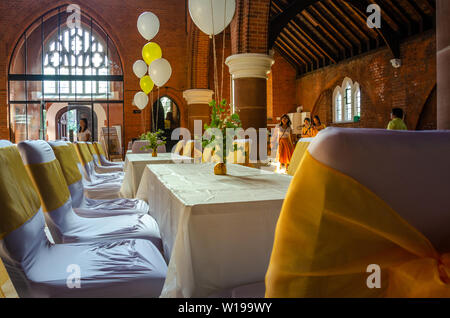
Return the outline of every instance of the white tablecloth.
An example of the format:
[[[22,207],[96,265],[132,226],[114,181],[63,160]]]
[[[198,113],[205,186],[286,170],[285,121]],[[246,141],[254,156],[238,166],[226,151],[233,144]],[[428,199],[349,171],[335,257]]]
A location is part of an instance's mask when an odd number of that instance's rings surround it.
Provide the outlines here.
[[[228,165],[228,176],[217,176],[213,174],[213,164],[198,164],[166,165],[147,165],[136,197],[149,202],[150,213],[159,224],[164,247],[165,258],[170,260],[168,273],[161,297],[205,297],[220,290],[264,281],[271,253],[276,225],[283,201],[292,177],[236,165]]]
[[[158,157],[152,157],[152,154],[148,153],[128,153],[126,156],[124,166],[124,171],[125,173],[123,183],[120,192],[120,196],[123,198],[135,198],[137,190],[139,186],[146,165],[151,164],[167,164],[174,163],[172,156],[176,156],[176,160],[182,160],[189,163],[192,162],[192,159],[187,157],[181,157],[178,155],[173,155],[170,153],[158,153]]]

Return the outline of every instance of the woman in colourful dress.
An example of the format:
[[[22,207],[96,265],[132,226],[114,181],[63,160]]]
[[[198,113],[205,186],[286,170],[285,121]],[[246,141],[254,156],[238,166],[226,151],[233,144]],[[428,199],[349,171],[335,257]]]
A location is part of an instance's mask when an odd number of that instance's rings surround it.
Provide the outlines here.
[[[281,118],[281,123],[277,127],[277,133],[276,135],[278,143],[278,161],[281,165],[287,169],[290,163],[294,150],[294,146],[292,140],[292,136],[291,121],[288,115],[284,114]]]

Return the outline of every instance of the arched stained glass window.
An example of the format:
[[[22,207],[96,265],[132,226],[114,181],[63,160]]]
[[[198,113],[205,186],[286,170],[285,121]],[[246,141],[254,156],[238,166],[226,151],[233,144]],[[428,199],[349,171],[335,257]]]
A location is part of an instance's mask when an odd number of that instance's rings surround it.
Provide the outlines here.
[[[79,23],[73,23],[73,12],[68,5],[62,5],[47,12],[33,22],[25,31],[17,42],[10,60],[8,78],[8,105],[11,141],[17,143],[23,140],[43,139],[48,140],[60,139],[77,140],[78,125],[81,119],[86,119],[93,140],[102,142],[111,156],[121,156],[123,152],[124,137],[123,98],[123,71],[121,61],[114,43],[102,27],[85,12],[81,10]]]
[[[108,66],[109,62],[105,49],[100,41],[85,28],[70,29],[66,27],[52,40],[47,43],[44,53],[44,75],[82,75],[86,76],[105,75],[109,75],[109,70]],[[58,92],[63,96],[78,95],[79,97],[86,96],[106,96],[108,89],[108,83],[104,81],[76,81],[64,82],[46,81],[44,84],[45,95],[49,97],[55,96]]]

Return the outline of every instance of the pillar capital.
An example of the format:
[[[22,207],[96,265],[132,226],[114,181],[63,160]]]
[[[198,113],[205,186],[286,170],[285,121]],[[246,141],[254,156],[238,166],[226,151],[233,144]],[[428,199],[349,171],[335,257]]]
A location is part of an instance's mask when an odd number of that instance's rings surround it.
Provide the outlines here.
[[[186,100],[188,105],[208,104],[213,100],[213,96],[214,92],[212,90],[206,89],[190,89],[183,92],[183,96]]]
[[[243,53],[229,56],[226,60],[226,64],[229,68],[230,73],[233,79],[246,78],[258,78],[267,79],[267,75],[270,73],[272,65],[274,64],[274,59],[270,56],[265,54],[251,53]]]

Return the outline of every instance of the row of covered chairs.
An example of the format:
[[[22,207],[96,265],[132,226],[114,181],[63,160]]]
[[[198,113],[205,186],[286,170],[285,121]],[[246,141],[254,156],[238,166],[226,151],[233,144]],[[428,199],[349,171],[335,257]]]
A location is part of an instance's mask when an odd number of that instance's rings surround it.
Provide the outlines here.
[[[95,198],[97,192],[91,190],[103,188],[100,192],[110,191],[111,187],[123,174],[117,171],[102,174],[97,172],[94,160],[99,160],[99,166],[105,166],[108,162],[102,162],[93,145],[82,143],[73,144],[65,142],[25,141],[16,146],[6,141],[0,141],[0,195],[3,206],[0,210],[0,256],[20,297],[159,297],[165,278],[167,266],[161,253],[162,245],[158,226],[155,220],[147,214],[148,206],[137,200],[120,199],[111,194],[112,199],[107,200]],[[44,230],[47,223],[51,236],[50,238]]]

